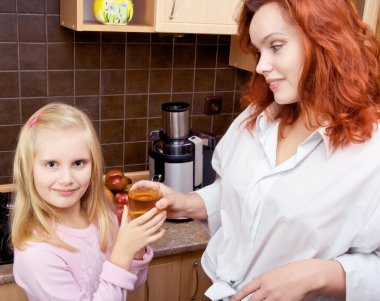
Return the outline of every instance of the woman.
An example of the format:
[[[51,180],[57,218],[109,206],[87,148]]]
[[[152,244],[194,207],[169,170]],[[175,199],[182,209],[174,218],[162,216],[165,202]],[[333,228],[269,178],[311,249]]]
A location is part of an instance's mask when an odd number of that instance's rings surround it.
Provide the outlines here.
[[[203,268],[215,284],[205,293],[213,300],[315,300],[377,300],[380,295],[380,177],[380,133],[378,128],[380,95],[379,46],[374,35],[359,18],[349,0],[245,0],[239,21],[239,32],[243,46],[258,56],[258,63],[245,97],[251,103],[235,120],[217,146],[212,163],[218,177],[213,184],[188,195],[178,193],[160,183],[164,198],[157,203],[159,209],[166,209],[170,217],[185,216],[208,222],[211,238],[202,259]],[[136,186],[153,186],[158,184],[143,181]]]

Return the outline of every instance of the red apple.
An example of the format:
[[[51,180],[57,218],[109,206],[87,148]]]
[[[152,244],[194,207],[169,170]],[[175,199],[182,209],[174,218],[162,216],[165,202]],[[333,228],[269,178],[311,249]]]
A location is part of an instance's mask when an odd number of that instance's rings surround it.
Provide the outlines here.
[[[118,220],[119,226],[121,223],[122,216],[124,209],[123,205],[117,205],[116,208],[116,215]]]
[[[105,182],[107,182],[108,178],[111,176],[117,175],[124,176],[124,174],[122,170],[116,169],[112,169],[108,171],[105,175]]]
[[[127,184],[127,179],[125,176],[117,175],[112,175],[114,176],[109,176],[106,182],[107,187],[112,191],[115,192],[119,191],[123,191],[125,187]]]
[[[128,203],[128,192],[124,191],[116,193],[113,199],[114,203],[118,205],[117,206],[127,205]]]

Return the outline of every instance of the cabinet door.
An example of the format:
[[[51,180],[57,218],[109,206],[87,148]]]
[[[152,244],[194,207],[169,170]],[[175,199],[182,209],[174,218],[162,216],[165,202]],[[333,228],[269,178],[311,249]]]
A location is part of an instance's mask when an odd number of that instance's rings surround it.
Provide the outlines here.
[[[26,301],[28,300],[23,290],[18,286],[14,283],[10,283],[8,284],[0,285],[0,300],[3,301]]]
[[[181,256],[180,255],[176,256],[172,256],[164,257],[153,260],[149,266],[148,271],[147,301],[174,301],[179,300],[180,281],[181,263]]]
[[[240,0],[156,0],[156,31],[161,32],[199,33],[228,34],[235,34],[237,29],[235,18],[238,11]]]
[[[148,286],[146,282],[145,285],[144,285],[133,292],[127,295],[127,301],[147,301],[147,292]]]
[[[212,283],[203,270],[201,264],[201,258],[202,252],[193,252],[191,253],[183,254],[182,257],[181,278],[180,295],[180,301],[191,301],[195,300],[200,301],[204,301],[209,300],[204,294],[206,290],[210,287]]]

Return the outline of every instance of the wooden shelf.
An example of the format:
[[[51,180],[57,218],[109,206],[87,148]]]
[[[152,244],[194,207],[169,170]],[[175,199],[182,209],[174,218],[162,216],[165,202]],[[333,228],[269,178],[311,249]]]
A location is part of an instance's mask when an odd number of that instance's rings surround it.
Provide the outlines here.
[[[60,0],[60,25],[78,31],[85,31],[130,32],[154,32],[155,30],[154,26],[155,22],[154,17],[155,2],[151,0],[143,0],[133,1],[134,5],[134,14],[131,21],[126,25],[107,25],[99,23],[95,18],[93,14],[93,0]]]

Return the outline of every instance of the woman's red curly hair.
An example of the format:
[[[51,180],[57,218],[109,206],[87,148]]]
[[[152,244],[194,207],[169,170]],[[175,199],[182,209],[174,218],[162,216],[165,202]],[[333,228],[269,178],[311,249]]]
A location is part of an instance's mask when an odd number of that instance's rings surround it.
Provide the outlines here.
[[[374,127],[380,117],[379,103],[380,99],[380,76],[379,65],[380,47],[373,32],[358,16],[356,10],[349,0],[245,0],[238,21],[238,32],[242,48],[255,54],[257,50],[252,46],[249,34],[249,26],[254,13],[263,5],[271,2],[276,3],[284,10],[285,15],[298,24],[303,34],[302,39],[305,52],[305,61],[298,88],[300,101],[294,104],[280,106],[280,110],[273,119],[281,118],[280,131],[286,125],[291,124],[300,116],[301,112],[312,113],[329,122],[326,130],[333,148],[353,143],[361,143],[371,138]],[[265,81],[263,76],[254,72],[246,90],[242,98],[254,105],[255,110],[249,120],[247,128],[252,129],[259,114],[265,110],[275,100]]]

